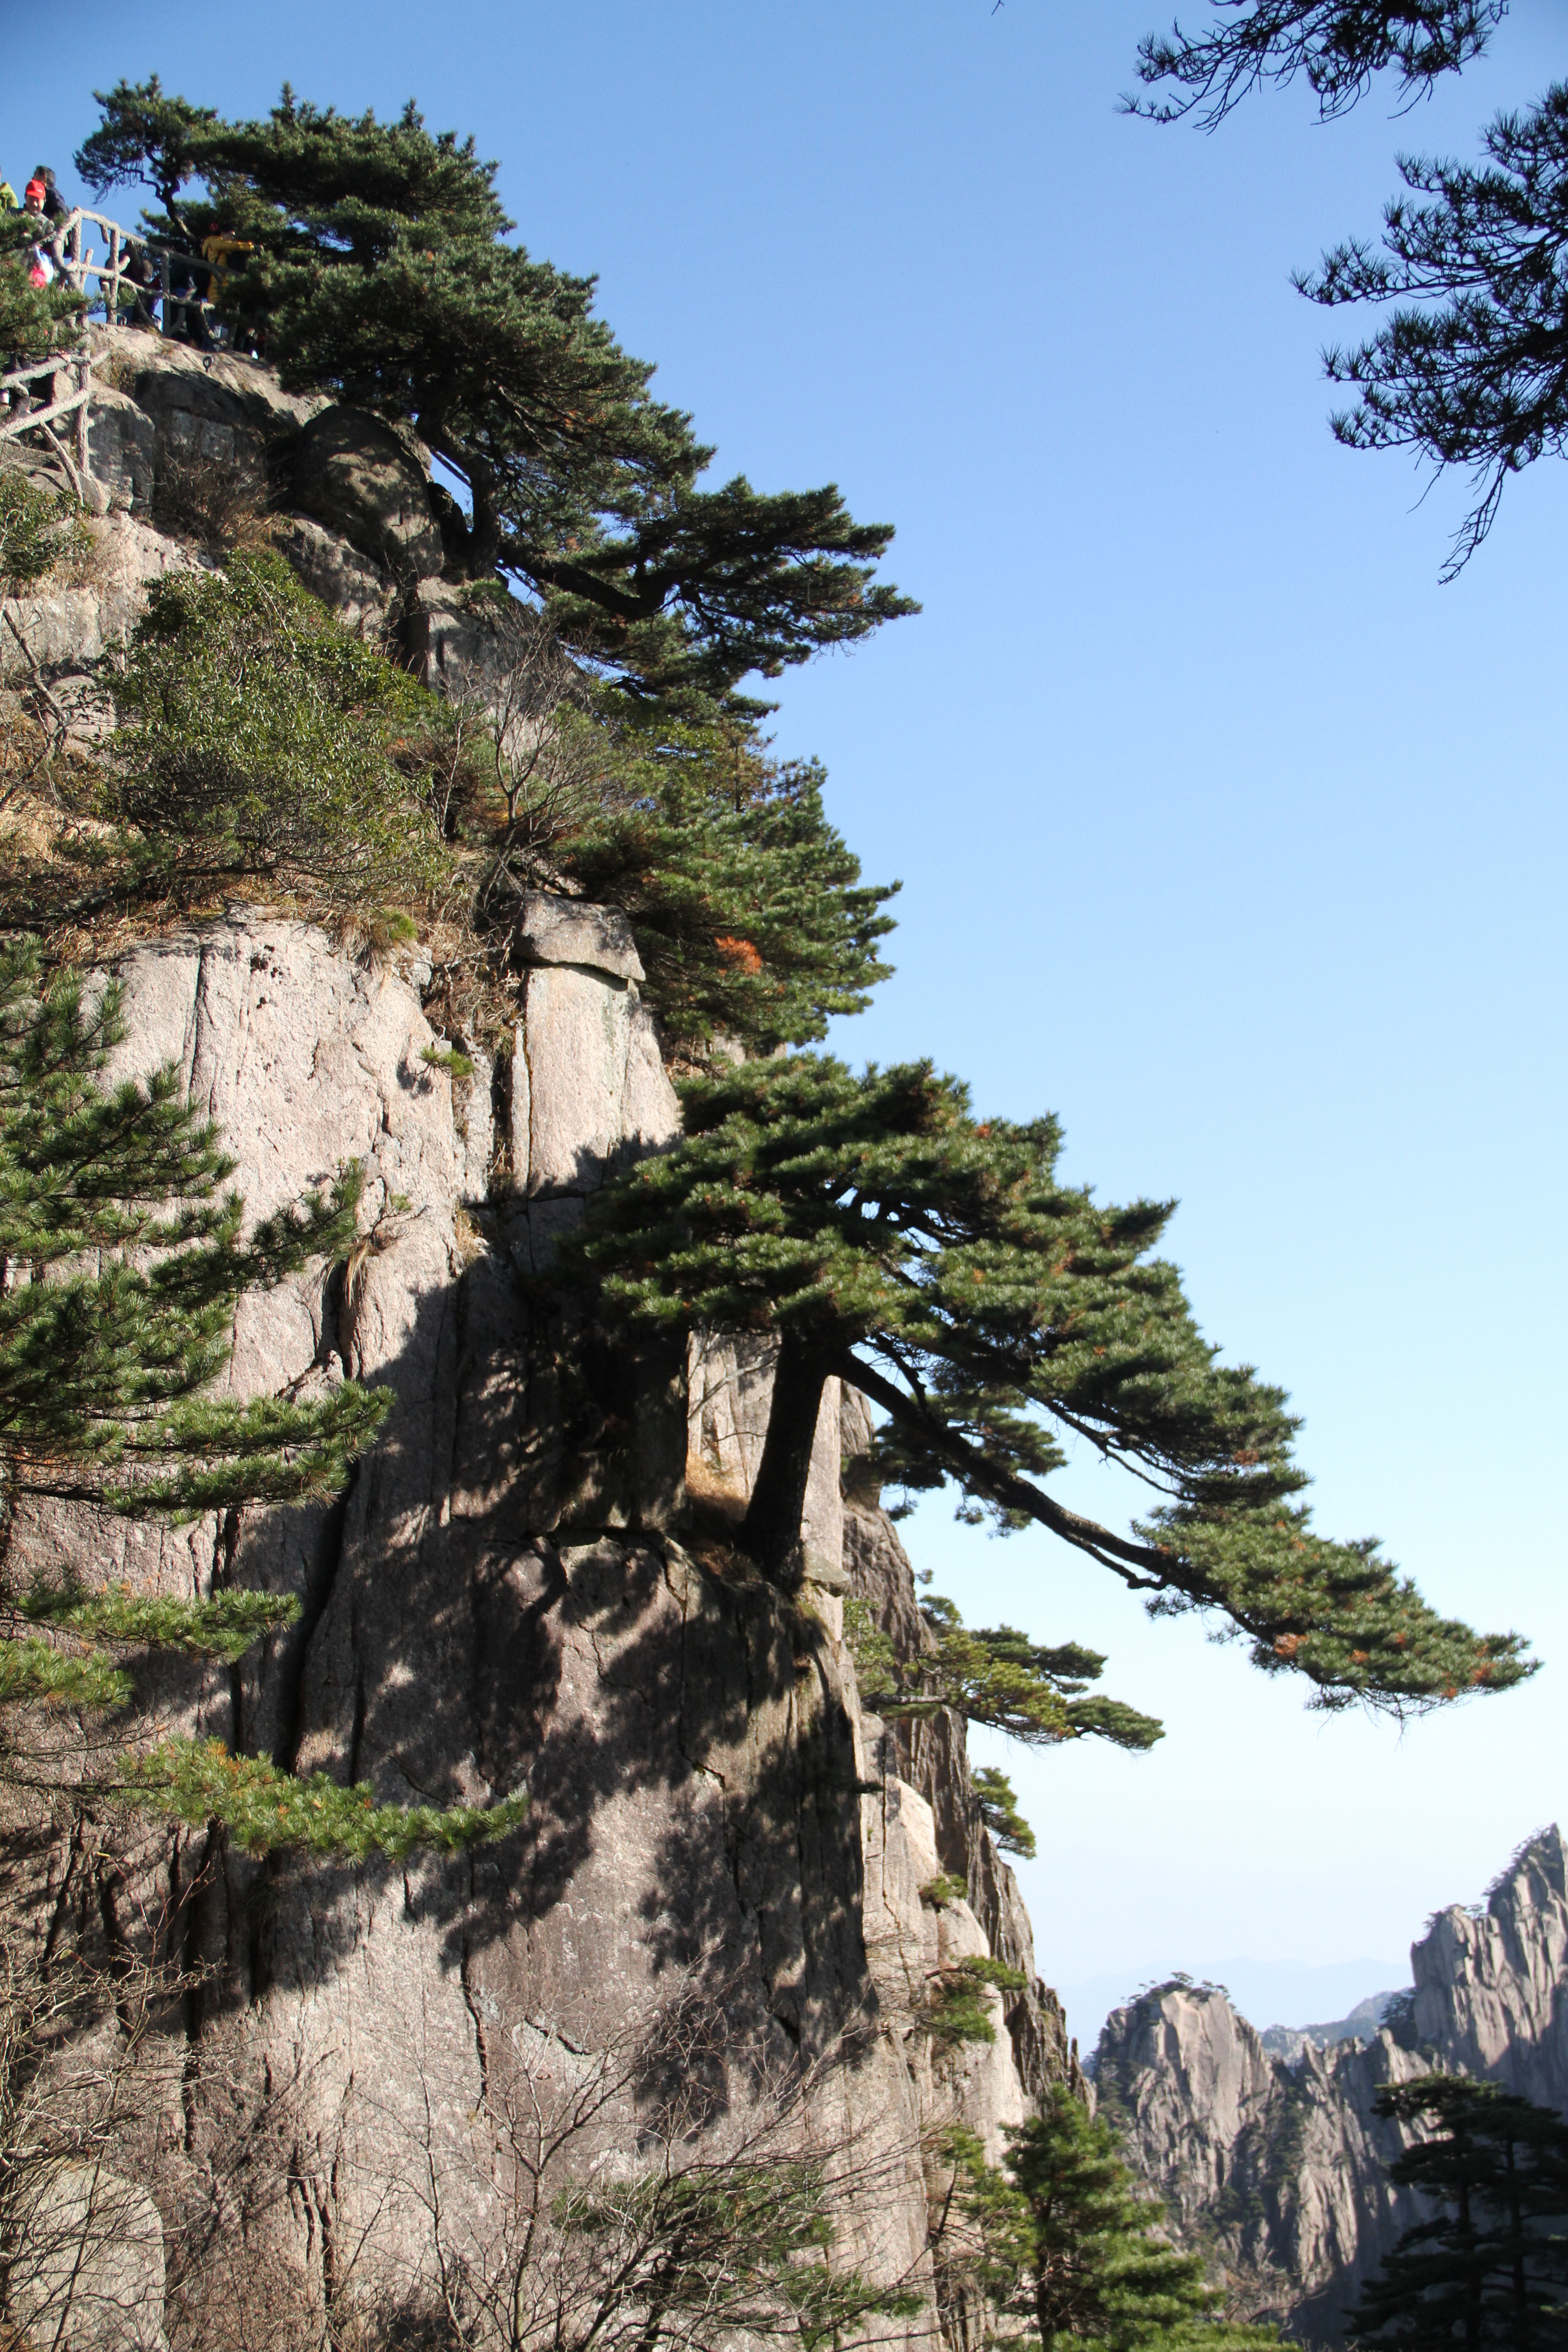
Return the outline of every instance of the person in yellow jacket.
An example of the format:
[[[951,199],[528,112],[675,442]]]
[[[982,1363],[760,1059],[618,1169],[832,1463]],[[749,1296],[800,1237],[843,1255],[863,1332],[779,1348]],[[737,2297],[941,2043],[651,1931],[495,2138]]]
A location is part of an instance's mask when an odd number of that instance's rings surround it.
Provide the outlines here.
[[[235,264],[256,249],[253,244],[220,231],[209,235],[204,241],[201,248],[203,259],[211,266],[205,292],[207,299],[215,304],[221,299],[222,289]]]
[[[255,251],[254,245],[222,232],[216,232],[205,238],[202,247],[203,258],[213,266],[208,289],[209,299],[216,300],[234,261]]]

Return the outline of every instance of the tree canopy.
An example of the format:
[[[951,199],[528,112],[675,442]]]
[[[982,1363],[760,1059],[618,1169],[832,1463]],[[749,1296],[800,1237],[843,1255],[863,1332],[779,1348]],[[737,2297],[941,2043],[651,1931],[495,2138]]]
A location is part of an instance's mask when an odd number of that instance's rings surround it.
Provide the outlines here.
[[[899,887],[863,885],[858,863],[825,814],[823,769],[816,762],[775,764],[731,730],[708,727],[614,729],[610,746],[613,785],[598,813],[560,846],[560,863],[587,894],[626,909],[667,1034],[679,1046],[700,1051],[719,1034],[761,1054],[824,1038],[830,1017],[864,1010],[870,988],[890,974],[876,944],[895,928],[883,908]]]
[[[1485,163],[1402,154],[1397,164],[1409,193],[1385,206],[1381,245],[1352,237],[1295,278],[1300,290],[1321,305],[1396,305],[1368,339],[1324,353],[1330,381],[1354,387],[1357,402],[1331,419],[1336,439],[1352,448],[1406,448],[1436,467],[1468,470],[1478,497],[1456,535],[1442,578],[1453,580],[1489,533],[1509,478],[1539,457],[1568,447],[1568,85],[1553,84],[1536,106],[1499,115],[1484,132]],[[1164,94],[1131,101],[1132,110],[1166,122],[1190,114],[1211,127],[1260,85],[1306,79],[1325,119],[1348,110],[1381,72],[1391,72],[1406,104],[1480,54],[1508,10],[1504,0],[1216,0],[1215,15],[1198,35],[1150,36],[1141,46],[1139,70],[1146,87]]]
[[[1390,2167],[1391,2179],[1437,2205],[1436,2215],[1405,2231],[1378,2273],[1368,2284],[1350,2324],[1358,2341],[1388,2352],[1437,2352],[1459,2342],[1470,2352],[1494,2347],[1510,2352],[1546,2352],[1568,2343],[1568,2126],[1558,2114],[1485,2082],[1434,2074],[1387,2088],[1377,2099],[1377,2113],[1427,2133]]]
[[[1174,1204],[1145,1201],[1113,1207],[1057,1180],[1058,1124],[974,1120],[963,1086],[920,1063],[856,1075],[837,1059],[808,1054],[745,1066],[683,1087],[684,1138],[609,1184],[561,1265],[598,1276],[610,1310],[652,1327],[768,1331],[779,1343],[766,1438],[740,1540],[782,1582],[799,1574],[802,1510],[824,1381],[837,1375],[884,1412],[879,1465],[917,1488],[952,1483],[1004,1530],[1037,1522],[1106,1566],[1163,1611],[1216,1611],[1250,1641],[1255,1664],[1306,1676],[1324,1706],[1361,1699],[1398,1710],[1509,1686],[1531,1670],[1515,1634],[1481,1635],[1433,1612],[1369,1540],[1334,1543],[1312,1530],[1284,1395],[1247,1367],[1226,1366],[1197,1328],[1174,1265],[1152,1255]],[[1149,1515],[1123,1533],[1066,1507],[1045,1486],[1075,1438],[1131,1472],[1151,1492]]]
[[[1458,69],[1485,48],[1491,30],[1507,14],[1507,0],[1215,0],[1215,16],[1196,37],[1174,26],[1169,35],[1149,35],[1139,44],[1139,76],[1147,88],[1173,87],[1155,99],[1129,101],[1131,109],[1163,122],[1193,115],[1207,128],[1223,120],[1245,96],[1267,83],[1281,88],[1305,79],[1325,120],[1344,112],[1367,90],[1374,76],[1388,69],[1396,74],[1401,99],[1408,102],[1428,92],[1439,75]]]
[[[968,2286],[1000,2320],[1025,2323],[1043,2352],[1083,2352],[1084,2346],[1104,2347],[1104,2352],[1268,2352],[1279,2340],[1274,2329],[1228,2321],[1220,2294],[1205,2282],[1202,2258],[1173,2247],[1163,2231],[1162,2207],[1140,2190],[1120,2154],[1111,2126],[1089,2115],[1080,2097],[1060,2084],[1048,2087],[1037,2117],[1007,2131],[1009,2146],[1002,2167],[988,2165],[977,2137],[961,2128],[949,2135],[947,2152],[955,2184],[947,2206],[961,2218],[956,2253],[940,2237],[935,2252],[941,2286]]]
[[[1102,1674],[1106,1657],[1075,1643],[1039,1646],[1016,1627],[969,1628],[950,1599],[931,1594],[921,1604],[928,1642],[915,1655],[900,1657],[890,1639],[869,1629],[860,1618],[865,1604],[847,1601],[845,1622],[864,1696],[878,1715],[895,1720],[928,1716],[943,1707],[1028,1745],[1050,1745],[1093,1736],[1134,1751],[1152,1748],[1163,1735],[1159,1721],[1089,1688]]]
[[[593,309],[594,279],[563,273],[517,246],[494,186],[497,167],[452,133],[430,134],[412,101],[395,122],[316,108],[288,90],[265,120],[234,122],[163,93],[155,79],[98,94],[103,118],[75,160],[89,185],[147,184],[164,209],[155,225],[192,241],[220,226],[254,245],[248,267],[226,282],[224,305],[264,338],[287,385],[324,390],[415,430],[468,493],[469,515],[448,507],[448,539],[463,541],[468,572],[512,577],[542,598],[563,638],[640,693],[668,699],[731,700],[749,673],[774,677],[826,646],[853,643],[914,605],[873,575],[892,530],[853,520],[837,488],[762,494],[740,475],[713,489],[699,484],[715,452],[697,439],[689,415],[651,397],[652,366],[626,353]],[[206,189],[200,200],[180,194],[194,181]]]
[[[1467,468],[1479,495],[1458,533],[1444,575],[1451,579],[1487,536],[1509,478],[1540,457],[1568,448],[1568,85],[1557,84],[1536,108],[1499,117],[1484,134],[1490,164],[1479,168],[1439,160],[1400,158],[1401,175],[1418,203],[1399,199],[1385,208],[1382,250],[1352,239],[1326,256],[1318,271],[1300,273],[1297,282],[1312,299],[1328,307],[1405,300],[1368,341],[1325,355],[1330,379],[1356,388],[1358,404],[1332,418],[1335,437],[1352,448],[1407,447],[1437,466]]]

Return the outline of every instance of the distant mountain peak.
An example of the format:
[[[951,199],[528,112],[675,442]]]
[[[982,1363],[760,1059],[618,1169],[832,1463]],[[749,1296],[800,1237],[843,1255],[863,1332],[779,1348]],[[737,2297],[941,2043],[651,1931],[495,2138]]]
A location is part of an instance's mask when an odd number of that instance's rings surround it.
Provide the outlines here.
[[[1332,2024],[1257,2032],[1218,1987],[1174,1978],[1147,1989],[1107,2021],[1093,2068],[1100,2110],[1121,2126],[1131,2161],[1164,2200],[1176,2231],[1217,2253],[1237,2312],[1273,2318],[1315,2344],[1336,2340],[1364,2278],[1380,2264],[1402,2231],[1426,2215],[1412,2193],[1392,2188],[1386,2168],[1406,2142],[1405,2130],[1373,2112],[1382,2087],[1436,2068],[1489,2079],[1568,2115],[1568,1847],[1555,1822],[1527,1838],[1488,1889],[1484,1906],[1455,1906],[1435,1914],[1412,1948],[1412,1988],[1370,1995]]]

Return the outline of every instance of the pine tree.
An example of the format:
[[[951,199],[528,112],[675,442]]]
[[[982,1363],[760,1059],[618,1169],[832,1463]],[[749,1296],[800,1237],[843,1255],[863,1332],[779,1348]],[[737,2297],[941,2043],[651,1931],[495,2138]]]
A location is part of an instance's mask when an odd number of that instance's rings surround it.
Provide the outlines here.
[[[1562,295],[1568,236],[1568,85],[1554,84],[1537,106],[1497,117],[1484,134],[1489,162],[1478,169],[1448,159],[1398,158],[1408,192],[1385,207],[1381,251],[1359,236],[1346,241],[1294,280],[1301,292],[1322,305],[1403,303],[1361,344],[1325,355],[1329,380],[1355,389],[1356,404],[1332,415],[1331,429],[1343,446],[1363,449],[1407,448],[1439,469],[1465,467],[1479,495],[1457,533],[1442,578],[1451,581],[1489,533],[1508,479],[1542,456],[1568,450],[1568,327]],[[1480,55],[1508,10],[1504,0],[1224,0],[1204,31],[1149,37],[1141,44],[1139,71],[1146,86],[1166,85],[1166,96],[1133,102],[1131,110],[1167,122],[1190,114],[1211,127],[1258,86],[1307,79],[1324,120],[1348,111],[1380,72],[1393,72],[1405,105]]]
[[[447,533],[474,577],[508,573],[544,598],[564,639],[653,697],[725,700],[750,671],[773,677],[823,646],[853,642],[914,605],[871,576],[892,535],[889,526],[856,524],[836,488],[763,496],[740,476],[715,490],[697,487],[714,452],[696,440],[689,415],[650,398],[650,366],[627,355],[592,310],[594,282],[534,261],[515,243],[493,185],[496,168],[451,134],[430,135],[412,103],[395,123],[314,108],[287,90],[267,120],[232,124],[163,94],[153,81],[101,95],[102,123],[76,157],[84,177],[100,189],[140,178],[155,186],[171,226],[189,239],[222,226],[257,247],[247,269],[226,283],[223,300],[241,321],[265,333],[268,353],[290,387],[321,389],[416,430],[471,493],[471,517],[449,505]],[[209,194],[174,205],[179,188],[199,176]]]
[[[1568,2126],[1559,2115],[1489,2084],[1441,2075],[1391,2086],[1377,2100],[1377,2113],[1403,2123],[1434,2128],[1390,2167],[1391,2179],[1439,2205],[1437,2216],[1405,2231],[1348,2322],[1359,2342],[1411,2352],[1461,2346],[1468,2352],[1497,2347],[1510,2352],[1542,2352],[1568,2344]]]
[[[681,1054],[701,1055],[720,1035],[760,1055],[823,1038],[830,1017],[863,1011],[871,987],[889,974],[876,948],[895,925],[881,909],[898,888],[862,885],[859,865],[824,814],[824,772],[816,762],[776,765],[741,730],[708,726],[610,730],[616,803],[571,836],[557,852],[562,866],[591,897],[626,910],[667,1039]]]
[[[1406,104],[1428,93],[1438,76],[1459,68],[1484,50],[1490,32],[1507,13],[1507,0],[1362,0],[1348,7],[1343,0],[1219,0],[1220,14],[1195,37],[1174,26],[1170,36],[1149,35],[1139,46],[1139,73],[1145,85],[1175,84],[1175,95],[1135,103],[1131,110],[1165,122],[1194,113],[1205,127],[1212,127],[1264,81],[1286,88],[1299,77],[1305,79],[1325,120],[1344,112],[1364,93],[1373,75],[1391,69],[1397,77],[1401,100]]]
[[[1018,1811],[1016,1795],[1008,1778],[997,1768],[975,1769],[971,1775],[984,1825],[992,1836],[999,1851],[1033,1860],[1037,1850],[1034,1831]]]
[[[132,85],[121,79],[110,92],[94,91],[102,117],[100,127],[86,142],[74,159],[78,173],[102,197],[120,186],[144,186],[155,195],[169,226],[189,244],[195,239],[179,205],[180,192],[198,170],[202,142],[215,131],[218,121],[214,110],[192,107],[182,98],[166,96],[156,73],[146,83]]]
[[[1247,1368],[1222,1367],[1196,1328],[1174,1266],[1150,1255],[1173,1211],[1169,1202],[1109,1207],[1056,1180],[1057,1123],[974,1122],[963,1087],[921,1063],[856,1076],[835,1059],[808,1054],[742,1067],[683,1087],[684,1139],[610,1184],[561,1267],[600,1278],[607,1307],[638,1325],[766,1330],[779,1344],[763,1458],[739,1539],[771,1576],[787,1584],[799,1573],[802,1508],[824,1381],[837,1375],[886,1413],[882,1464],[917,1487],[952,1482],[1005,1528],[1037,1521],[1150,1595],[1161,1610],[1218,1610],[1251,1639],[1255,1664],[1307,1675],[1322,1705],[1360,1698],[1397,1709],[1512,1685],[1531,1670],[1517,1635],[1482,1636],[1436,1615],[1369,1541],[1338,1545],[1311,1531],[1284,1396]],[[1066,1508],[1044,1488],[1073,1436],[1136,1472],[1162,1499],[1126,1536]]]
[[[1386,206],[1381,252],[1354,238],[1328,253],[1318,271],[1297,273],[1298,289],[1325,307],[1403,302],[1366,341],[1328,352],[1324,366],[1331,382],[1354,388],[1357,404],[1332,416],[1332,431],[1343,446],[1360,449],[1408,448],[1439,468],[1464,467],[1480,493],[1456,538],[1443,577],[1451,580],[1487,536],[1509,478],[1542,456],[1568,450],[1568,322],[1562,292],[1568,255],[1568,84],[1558,83],[1533,108],[1498,117],[1483,134],[1489,161],[1479,169],[1445,159],[1400,157],[1398,170],[1417,202],[1402,197]]]
[[[267,1396],[242,1403],[213,1392],[230,1355],[237,1301],[313,1260],[346,1251],[354,1238],[358,1175],[243,1231],[243,1202],[223,1183],[232,1168],[216,1131],[182,1096],[175,1069],[105,1087],[103,1064],[121,1032],[120,994],[112,985],[93,998],[68,974],[44,986],[33,954],[13,948],[0,954],[0,1497],[5,1541],[23,1507],[71,1501],[136,1517],[193,1515],[325,1497],[335,1492],[384,1420],[388,1397],[347,1381],[313,1404]],[[0,1587],[0,1706],[121,1715],[133,1696],[126,1654],[149,1647],[231,1662],[297,1613],[292,1600],[238,1589],[196,1601],[43,1580]],[[127,1753],[95,1787],[139,1798],[190,1823],[219,1820],[251,1852],[286,1843],[359,1857],[498,1835],[521,1817],[520,1799],[489,1810],[376,1807],[367,1788],[347,1788],[322,1773],[300,1780],[264,1759],[228,1757],[218,1744],[165,1738]]]
[[[1012,2131],[1004,2168],[988,2167],[980,2145],[969,2134],[954,2134],[948,2151],[955,2177],[954,2198],[978,2234],[978,2253],[966,2267],[985,2300],[1001,2317],[1025,2321],[1044,2352],[1075,2352],[1085,2345],[1104,2346],[1107,2352],[1140,2352],[1159,2346],[1174,2352],[1266,2352],[1279,2342],[1274,2329],[1237,2325],[1224,2318],[1220,2296],[1205,2284],[1201,2258],[1179,2252],[1163,2233],[1160,2204],[1139,2192],[1119,2152],[1112,2131],[1064,2086],[1049,2088],[1038,2116]]]

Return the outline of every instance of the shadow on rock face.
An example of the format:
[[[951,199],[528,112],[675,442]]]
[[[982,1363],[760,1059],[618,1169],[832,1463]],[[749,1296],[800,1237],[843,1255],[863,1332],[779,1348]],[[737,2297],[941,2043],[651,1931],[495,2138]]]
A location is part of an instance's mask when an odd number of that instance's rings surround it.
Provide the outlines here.
[[[459,1856],[348,1872],[283,1863],[268,1869],[252,1991],[306,1990],[405,1925],[435,1931],[441,1966],[500,2015],[545,2014],[590,2041],[661,1975],[709,1965],[752,1985],[756,2006],[796,2050],[820,2051],[869,1998],[859,1925],[860,1872],[855,1755],[829,1641],[818,1624],[754,1575],[701,1567],[663,1531],[635,1525],[637,1449],[668,1409],[669,1370],[528,1312],[508,1268],[492,1248],[455,1280],[422,1294],[397,1350],[375,1374],[397,1397],[385,1433],[336,1517],[322,1512],[319,1601],[293,1662],[295,1697],[271,1688],[264,1713],[292,1729],[283,1760],[370,1783],[380,1801],[487,1803],[526,1785],[531,1811],[511,1837]]]

